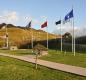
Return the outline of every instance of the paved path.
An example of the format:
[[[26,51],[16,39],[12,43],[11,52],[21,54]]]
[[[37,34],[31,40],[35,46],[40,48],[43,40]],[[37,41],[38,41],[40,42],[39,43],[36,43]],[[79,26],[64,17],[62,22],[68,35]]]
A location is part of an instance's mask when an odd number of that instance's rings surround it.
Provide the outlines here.
[[[38,64],[44,66],[55,69],[67,72],[72,73],[79,75],[84,76],[86,77],[86,68],[79,67],[67,65],[53,62],[42,60],[38,59]],[[30,55],[24,56],[19,56],[6,54],[0,53],[0,55],[11,57],[19,59],[25,61],[33,63],[35,63],[35,59],[33,58],[36,56],[34,56],[30,58]]]

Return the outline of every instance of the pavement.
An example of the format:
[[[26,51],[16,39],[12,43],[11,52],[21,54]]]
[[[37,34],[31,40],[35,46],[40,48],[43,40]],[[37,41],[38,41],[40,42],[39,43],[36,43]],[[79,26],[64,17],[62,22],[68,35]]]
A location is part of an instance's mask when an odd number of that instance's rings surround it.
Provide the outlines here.
[[[50,68],[63,71],[66,72],[67,72],[79,75],[84,76],[86,77],[86,68],[74,66],[64,64],[52,62],[38,59],[37,62],[37,64],[48,67],[49,68]],[[35,55],[30,55],[20,56],[12,55],[8,54],[0,53],[0,55],[5,56],[6,56],[19,59],[20,60],[27,61],[28,62],[35,63],[36,59],[35,61]]]

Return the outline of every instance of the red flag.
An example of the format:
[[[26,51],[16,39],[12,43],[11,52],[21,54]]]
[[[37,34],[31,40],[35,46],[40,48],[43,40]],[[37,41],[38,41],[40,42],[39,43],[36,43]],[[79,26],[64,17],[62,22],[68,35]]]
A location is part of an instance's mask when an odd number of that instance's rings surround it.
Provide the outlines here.
[[[47,27],[47,22],[48,21],[44,22],[41,26],[41,28]]]

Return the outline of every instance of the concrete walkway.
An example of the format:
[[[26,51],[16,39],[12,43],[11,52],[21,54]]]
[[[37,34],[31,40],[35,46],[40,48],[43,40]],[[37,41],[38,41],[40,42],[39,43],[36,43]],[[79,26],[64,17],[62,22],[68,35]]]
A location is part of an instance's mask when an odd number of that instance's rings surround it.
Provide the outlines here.
[[[42,60],[38,59],[38,62],[36,62],[40,65],[44,66],[55,69],[67,72],[72,73],[79,75],[84,76],[86,77],[86,68],[79,67],[67,65],[53,62]],[[30,58],[30,55],[24,56],[8,55],[10,54],[8,54],[0,53],[0,55],[5,56],[6,56],[19,59],[25,61],[33,63],[35,63],[35,59],[33,58],[36,56],[34,56]],[[31,56],[32,56],[32,55],[31,54]]]

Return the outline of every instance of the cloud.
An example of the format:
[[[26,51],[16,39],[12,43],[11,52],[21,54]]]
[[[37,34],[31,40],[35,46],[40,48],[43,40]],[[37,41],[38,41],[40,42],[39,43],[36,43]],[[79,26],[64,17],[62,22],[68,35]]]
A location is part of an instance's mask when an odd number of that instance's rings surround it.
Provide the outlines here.
[[[7,19],[9,20],[7,21],[13,21],[11,20],[16,21],[18,20],[17,12],[16,14],[16,12],[12,12],[8,14],[6,18]]]
[[[0,15],[0,22],[12,23],[15,22],[19,20],[19,15],[18,17],[17,12],[13,11],[3,11],[2,15]]]
[[[75,34],[76,37],[83,36],[85,36],[86,34],[86,27],[80,27],[74,26]],[[69,25],[62,25],[61,28],[62,26],[62,34],[66,33],[67,32],[71,33],[72,34],[73,29],[74,28]],[[52,33],[59,34],[61,33],[60,30],[60,26],[56,26],[56,30],[52,31],[54,32]]]
[[[40,16],[40,18],[36,19],[32,16],[29,14],[22,14],[15,11],[5,11],[7,10],[0,12],[0,23],[10,23],[15,25],[24,26],[26,26],[32,19],[32,24],[30,25],[35,26],[37,26],[34,28],[39,28],[40,26],[47,18],[46,16]],[[40,20],[42,17],[42,21]]]
[[[86,36],[86,27],[77,27],[76,32],[76,36]]]

